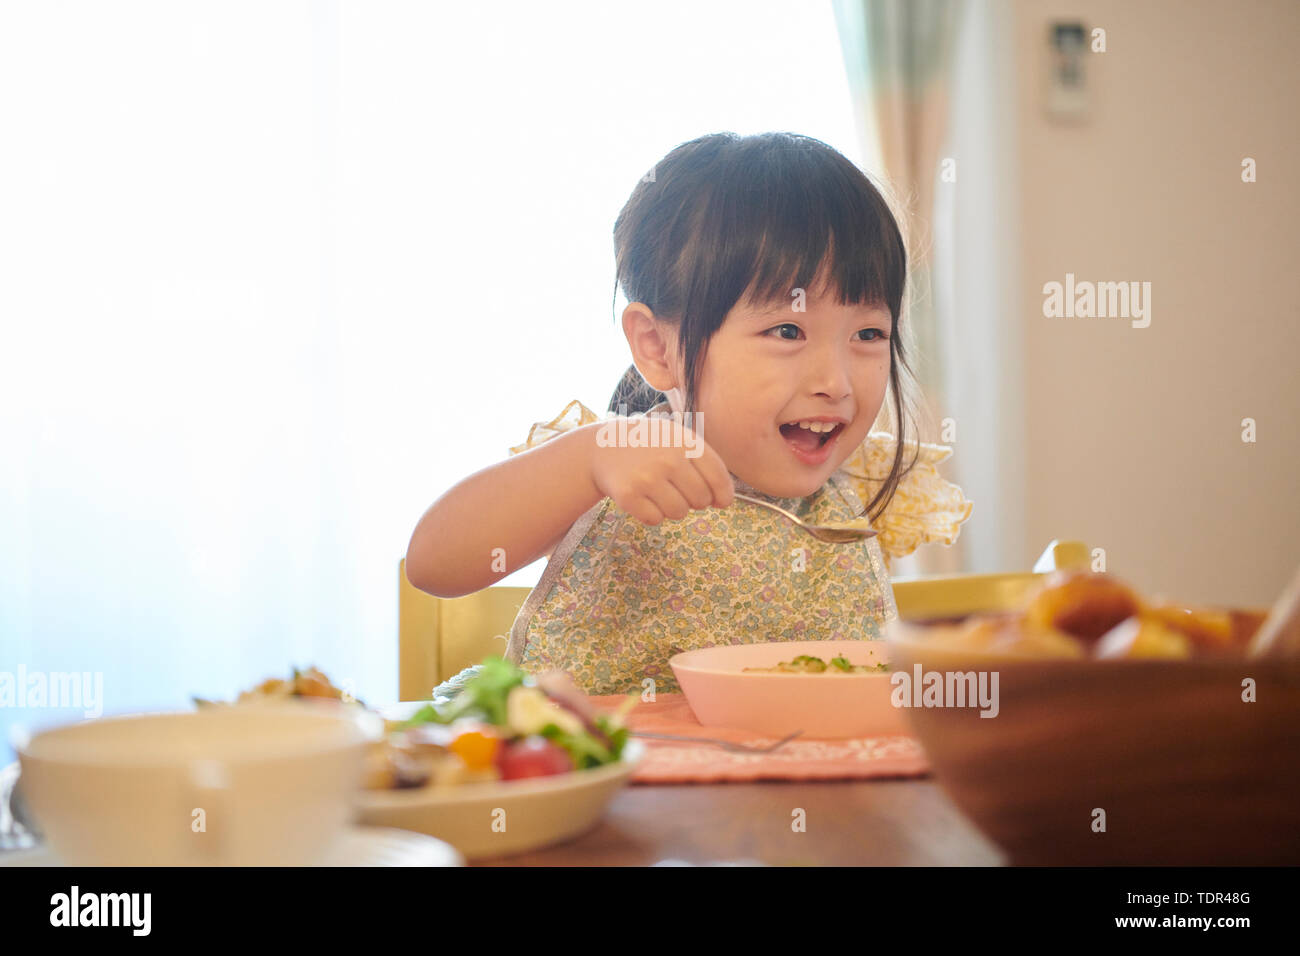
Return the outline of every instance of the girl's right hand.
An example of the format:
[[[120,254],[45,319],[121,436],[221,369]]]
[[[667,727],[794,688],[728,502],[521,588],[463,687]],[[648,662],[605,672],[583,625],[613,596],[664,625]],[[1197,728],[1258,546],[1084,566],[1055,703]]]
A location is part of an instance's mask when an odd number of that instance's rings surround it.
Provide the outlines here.
[[[591,454],[591,478],[601,494],[612,499],[617,506],[648,525],[657,525],[666,519],[682,519],[692,510],[729,507],[735,494],[733,480],[721,457],[693,430],[674,420],[655,421],[661,447],[637,447],[615,443],[619,433],[617,425],[608,421],[593,427]],[[699,453],[688,458],[687,451]]]

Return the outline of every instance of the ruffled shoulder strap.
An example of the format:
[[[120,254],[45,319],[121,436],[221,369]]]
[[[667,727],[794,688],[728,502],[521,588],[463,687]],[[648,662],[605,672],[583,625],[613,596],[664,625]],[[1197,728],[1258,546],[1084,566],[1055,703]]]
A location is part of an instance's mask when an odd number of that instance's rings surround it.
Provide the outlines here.
[[[952,455],[952,447],[922,442],[909,444],[904,450],[904,464],[916,454],[916,463],[900,482],[887,508],[874,524],[879,532],[877,540],[883,552],[890,558],[902,558],[912,553],[921,544],[938,542],[949,546],[958,539],[961,524],[970,517],[974,505],[965,498],[960,487],[943,479],[935,467]],[[865,506],[878,493],[889,473],[898,443],[894,436],[886,432],[872,432],[841,467]]]
[[[600,416],[576,399],[567,404],[558,416],[547,422],[539,422],[532,425],[523,444],[512,446],[509,450],[511,456],[535,447],[565,432],[602,420]]]

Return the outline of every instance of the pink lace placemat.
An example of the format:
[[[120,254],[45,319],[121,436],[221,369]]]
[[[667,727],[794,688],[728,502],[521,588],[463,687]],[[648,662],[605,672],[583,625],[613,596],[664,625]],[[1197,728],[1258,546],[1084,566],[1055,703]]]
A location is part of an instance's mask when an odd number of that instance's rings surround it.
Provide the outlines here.
[[[926,776],[931,770],[920,744],[909,736],[825,740],[796,738],[769,755],[731,753],[716,745],[637,738],[647,749],[646,757],[630,779],[635,784],[746,782],[761,780],[831,780]],[[712,738],[752,746],[770,745],[777,740],[746,731],[701,726],[682,694],[660,694],[654,702],[640,702],[627,714],[626,723],[632,731]],[[608,712],[624,700],[623,694],[588,698],[597,707]]]

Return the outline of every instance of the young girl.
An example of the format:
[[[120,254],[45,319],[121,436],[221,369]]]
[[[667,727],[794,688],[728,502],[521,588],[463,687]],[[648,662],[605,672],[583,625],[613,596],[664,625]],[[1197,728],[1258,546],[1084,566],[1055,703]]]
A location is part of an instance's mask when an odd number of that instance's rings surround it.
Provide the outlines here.
[[[904,240],[887,204],[865,175],[834,149],[815,139],[784,133],[743,136],[722,132],[675,147],[634,190],[613,228],[618,281],[629,303],[621,319],[633,358],[604,419],[575,401],[551,422],[536,425],[509,459],[462,480],[430,507],[413,532],[405,565],[412,585],[443,598],[472,593],[547,554],[551,559],[513,624],[505,656],[528,670],[564,669],[590,694],[641,692],[648,677],[659,693],[678,690],[667,660],[683,650],[729,643],[880,638],[882,625],[896,615],[887,563],[932,540],[952,544],[972,508],[958,487],[943,480],[934,468],[951,450],[917,442],[910,434],[909,375],[899,324],[907,270]],[[879,536],[851,544],[822,543],[770,510],[734,498],[735,490],[776,503],[813,524],[868,516]],[[896,436],[871,430],[887,401]],[[435,690],[440,696],[456,692],[475,669],[471,667]]]

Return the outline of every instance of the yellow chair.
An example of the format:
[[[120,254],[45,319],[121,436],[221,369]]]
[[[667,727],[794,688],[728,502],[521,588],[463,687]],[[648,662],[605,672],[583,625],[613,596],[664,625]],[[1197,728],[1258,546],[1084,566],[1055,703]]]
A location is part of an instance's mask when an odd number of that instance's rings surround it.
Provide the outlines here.
[[[401,701],[427,699],[435,686],[491,655],[504,655],[509,632],[530,587],[491,587],[460,598],[440,599],[414,588],[406,578],[404,558],[399,563],[399,691]],[[974,613],[1007,610],[1019,607],[1044,574],[1059,569],[1088,567],[1090,555],[1084,543],[1052,541],[1029,573],[966,574],[894,579],[892,583],[900,617],[907,620],[940,619]]]
[[[435,686],[491,655],[504,656],[510,630],[523,602],[532,589],[527,587],[492,587],[458,598],[438,598],[421,591],[409,583],[405,574],[405,562],[403,558],[399,563],[399,696],[402,701],[427,699]]]

